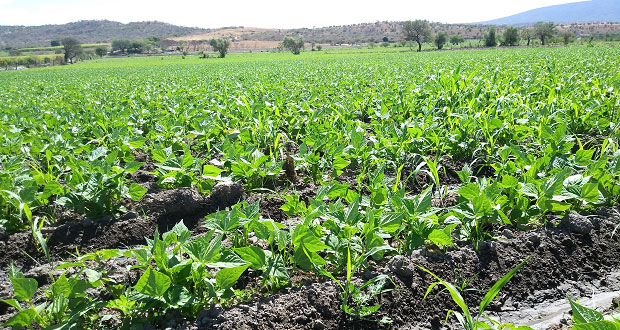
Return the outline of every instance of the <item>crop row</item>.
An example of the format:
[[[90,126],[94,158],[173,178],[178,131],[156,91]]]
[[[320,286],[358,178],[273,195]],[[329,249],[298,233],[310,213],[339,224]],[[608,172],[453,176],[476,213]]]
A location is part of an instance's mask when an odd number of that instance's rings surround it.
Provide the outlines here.
[[[363,319],[377,310],[370,298],[389,287],[389,278],[379,277],[358,288],[350,282],[355,272],[371,258],[379,260],[387,254],[408,252],[426,245],[445,251],[457,240],[477,244],[492,239],[498,226],[522,228],[544,221],[546,214],[557,214],[615,204],[620,196],[620,112],[618,54],[615,48],[540,49],[337,57],[333,58],[99,69],[46,70],[0,74],[0,224],[8,233],[30,229],[45,250],[41,227],[53,222],[61,207],[92,217],[125,213],[129,198],[139,202],[150,187],[133,179],[132,174],[149,167],[159,189],[190,187],[205,195],[223,181],[241,182],[249,193],[269,193],[282,201],[282,211],[297,222],[294,228],[260,216],[260,203],[242,203],[209,216],[203,225],[209,230],[205,237],[194,238],[182,223],[162,236],[157,233],[147,246],[126,251],[108,250],[90,253],[61,268],[72,269],[46,290],[49,303],[24,309],[20,324],[69,324],[90,315],[94,323],[101,308],[120,310],[128,323],[159,317],[172,308],[190,317],[209,304],[234,299],[233,283],[250,267],[260,274],[264,286],[271,289],[285,285],[294,270],[313,271],[336,280],[343,291],[343,308],[350,316]],[[122,257],[135,258],[142,277],[133,287],[105,276],[105,261]],[[12,283],[23,282],[27,291],[10,303],[21,310],[20,301],[29,303],[37,288],[15,270],[11,271]],[[84,294],[84,288],[105,288],[113,298],[102,302]],[[303,196],[294,189],[299,180],[317,185],[315,196]]]

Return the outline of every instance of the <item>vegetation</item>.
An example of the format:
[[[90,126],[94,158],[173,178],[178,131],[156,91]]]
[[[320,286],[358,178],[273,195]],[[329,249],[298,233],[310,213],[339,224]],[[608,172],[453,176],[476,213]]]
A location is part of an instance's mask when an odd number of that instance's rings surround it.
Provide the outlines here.
[[[501,45],[504,46],[517,46],[519,43],[520,39],[519,35],[519,31],[517,28],[513,27],[509,27],[504,30],[504,31],[503,35],[501,39]]]
[[[95,54],[101,58],[106,55],[107,55],[108,51],[108,48],[104,46],[98,46],[95,50]]]
[[[162,38],[168,38],[209,32],[211,30],[177,26],[161,22],[133,22],[125,24],[106,20],[84,20],[72,23],[35,26],[0,26],[0,33],[5,44],[11,47],[17,48],[42,46],[46,46],[50,45],[50,40],[55,40],[60,37],[67,36],[71,36],[85,43],[95,43],[108,42],[118,39],[141,40],[153,36],[158,36]]]
[[[214,50],[215,51],[219,53],[219,58],[224,58],[227,54],[230,43],[230,41],[225,39],[211,39],[209,43]]]
[[[491,26],[485,34],[483,40],[484,38],[484,43],[486,47],[493,47],[497,46],[496,26]]]
[[[533,30],[535,36],[540,39],[542,45],[545,45],[549,38],[553,37],[555,34],[555,24],[551,22],[543,23],[545,22],[539,22],[534,25]]]
[[[61,42],[64,49],[64,57],[66,63],[74,63],[75,58],[81,55],[83,51],[81,44],[77,39],[69,37],[61,39]]]
[[[454,46],[458,45],[464,42],[465,41],[463,37],[459,35],[452,35],[450,38],[450,43]]]
[[[185,190],[200,196],[215,195],[217,185],[235,182],[254,198],[231,205],[214,205],[213,213],[202,219],[200,236],[192,232],[183,221],[148,234],[142,246],[79,252],[50,271],[49,278],[39,282],[12,267],[7,272],[15,296],[5,301],[13,316],[3,326],[48,328],[140,328],[147,324],[163,327],[166,315],[177,314],[189,320],[212,304],[233,305],[249,290],[262,296],[286,286],[298,275],[326,278],[340,291],[338,303],[346,320],[373,320],[382,307],[381,295],[394,289],[394,279],[369,266],[422,249],[439,253],[461,243],[473,253],[504,231],[541,226],[552,216],[562,217],[573,211],[593,210],[620,203],[619,83],[620,49],[596,46],[389,54],[357,50],[344,56],[325,52],[296,54],[230,54],[226,59],[202,60],[196,57],[109,58],[62,67],[0,73],[0,226],[8,234],[26,231],[42,254],[51,259],[45,227],[58,224],[58,207],[94,220],[108,215],[115,222],[155,191]],[[483,317],[487,307],[522,264],[488,288],[479,306],[472,313],[459,289],[427,270],[429,275],[445,287],[460,310],[456,320],[466,329],[501,327]],[[132,270],[136,280],[112,273],[108,264],[121,261]],[[271,213],[264,213],[265,201],[278,201]],[[246,277],[257,286],[246,290],[239,279]],[[271,218],[274,213],[282,214],[287,222]],[[147,172],[148,185],[136,177]],[[104,316],[115,313],[118,323]]]
[[[434,42],[438,49],[441,50],[447,41],[447,34],[444,32],[438,32],[435,37]]]
[[[417,42],[418,46],[418,52],[420,52],[422,48],[422,43],[426,41],[431,38],[431,30],[428,21],[422,20],[418,20],[414,21],[407,21],[403,23],[402,27],[403,33],[405,36],[405,40],[409,41],[413,41]]]
[[[281,47],[288,50],[294,54],[299,55],[302,49],[303,51],[304,48],[304,42],[302,38],[297,39],[290,37],[285,37],[281,44]]]
[[[570,43],[574,41],[574,33],[573,33],[569,31],[564,31],[561,35],[564,45],[568,45]]]
[[[521,38],[527,40],[527,46],[530,46],[531,40],[531,39],[535,37],[534,30],[531,28],[525,28],[521,30]]]

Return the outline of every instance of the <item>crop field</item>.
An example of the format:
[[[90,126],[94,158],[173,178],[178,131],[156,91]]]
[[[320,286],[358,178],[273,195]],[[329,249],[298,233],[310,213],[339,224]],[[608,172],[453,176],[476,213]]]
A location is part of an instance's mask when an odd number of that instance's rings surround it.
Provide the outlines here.
[[[455,51],[425,53],[305,52],[298,56],[271,53],[233,54],[224,59],[199,59],[195,56],[104,59],[68,66],[0,73],[0,300],[0,321],[6,327],[64,329],[522,329],[616,329],[618,323],[609,317],[619,311],[616,297],[620,296],[620,207],[620,48],[610,45],[531,49]]]

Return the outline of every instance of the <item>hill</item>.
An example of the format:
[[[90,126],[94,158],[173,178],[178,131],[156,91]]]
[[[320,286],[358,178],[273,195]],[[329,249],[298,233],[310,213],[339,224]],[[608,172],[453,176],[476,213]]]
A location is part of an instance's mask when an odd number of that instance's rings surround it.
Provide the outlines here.
[[[273,49],[285,36],[300,37],[309,42],[337,45],[346,44],[358,44],[371,42],[380,43],[385,38],[392,42],[403,40],[402,22],[394,21],[384,21],[315,28],[285,29],[252,28],[248,27],[227,27],[216,29],[206,29],[182,27],[160,22],[138,22],[125,24],[104,20],[102,21],[82,21],[60,25],[27,26],[0,26],[0,50],[7,46],[17,48],[50,46],[50,41],[67,36],[72,36],[84,43],[107,43],[119,38],[138,40],[153,36],[167,39],[166,45],[173,45],[182,41],[190,46],[213,38],[225,38],[233,41],[230,48],[234,50],[249,49]],[[446,24],[431,22],[431,28],[434,33],[442,31],[449,35],[458,34],[475,45],[488,29],[488,24]],[[560,31],[569,30],[578,36],[589,35],[602,36],[618,34],[620,30],[620,23],[574,23],[559,26]],[[503,32],[501,25],[498,32]]]
[[[616,0],[591,0],[585,1],[551,6],[530,10],[522,13],[481,23],[482,24],[512,25],[529,24],[541,21],[560,23],[577,23],[600,22],[620,22],[620,1]]]
[[[168,38],[207,32],[210,30],[204,29],[177,26],[170,24],[156,21],[123,23],[105,20],[85,20],[76,22],[58,25],[26,26],[0,26],[0,46],[23,47],[32,47],[49,46],[51,41],[57,39],[64,37],[74,37],[84,43],[91,43],[108,42],[114,39],[118,39],[122,38],[134,40],[142,39],[153,36]]]

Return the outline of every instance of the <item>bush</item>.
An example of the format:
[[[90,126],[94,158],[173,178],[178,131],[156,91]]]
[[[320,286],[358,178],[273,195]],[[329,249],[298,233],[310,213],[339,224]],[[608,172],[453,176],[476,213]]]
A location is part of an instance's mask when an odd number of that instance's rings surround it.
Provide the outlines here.
[[[436,36],[434,42],[438,49],[441,50],[445,44],[447,40],[447,34],[444,32],[439,32]]]
[[[302,38],[297,39],[290,37],[285,37],[281,44],[281,47],[290,51],[295,55],[299,55],[302,49],[303,51],[304,48],[304,42]]]
[[[487,32],[486,34],[485,32],[484,38],[483,38],[485,46],[489,47],[493,47],[497,46],[496,28],[495,26],[491,26]]]
[[[520,40],[519,36],[519,32],[517,28],[513,27],[508,27],[504,32],[503,34],[502,43],[503,46],[514,46],[518,45]]]
[[[212,47],[213,47],[214,51],[218,52],[220,58],[224,58],[226,56],[230,43],[230,41],[226,39],[220,39],[211,39],[209,43]]]

